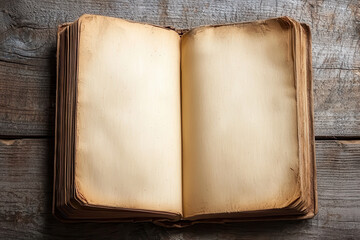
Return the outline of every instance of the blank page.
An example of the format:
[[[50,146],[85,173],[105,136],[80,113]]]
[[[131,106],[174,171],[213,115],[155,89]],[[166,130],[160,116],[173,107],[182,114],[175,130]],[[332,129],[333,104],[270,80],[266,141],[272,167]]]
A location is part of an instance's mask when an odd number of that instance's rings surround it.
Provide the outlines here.
[[[185,34],[182,40],[182,101],[184,210],[186,218],[200,214],[237,212],[268,209],[285,207],[299,196],[299,171],[295,83],[294,78],[293,41],[290,27],[274,20],[270,21],[214,27],[202,27]]]
[[[76,127],[75,183],[78,195],[87,203],[112,207],[165,211],[175,213],[182,213],[181,160],[181,127],[180,104],[180,38],[176,32],[148,25],[130,22],[108,17],[85,15],[80,20],[79,58]]]

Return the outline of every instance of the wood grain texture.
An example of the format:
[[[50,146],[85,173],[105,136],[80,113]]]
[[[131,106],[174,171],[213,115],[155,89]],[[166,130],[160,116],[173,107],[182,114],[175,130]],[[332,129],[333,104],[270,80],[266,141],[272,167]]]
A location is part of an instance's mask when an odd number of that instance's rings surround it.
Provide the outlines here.
[[[90,13],[118,17],[165,26],[172,26],[178,28],[191,28],[201,25],[248,21],[286,15],[310,25],[313,37],[314,96],[315,102],[315,134],[319,136],[352,137],[360,139],[360,4],[359,0],[329,1],[316,0],[224,1],[187,0],[151,0],[147,1],[117,0],[96,1],[90,0],[50,0],[46,1],[26,0],[1,0],[0,5],[0,136],[19,138],[15,140],[0,140],[0,239],[195,239],[231,239],[264,238],[300,239],[315,238],[338,239],[338,238],[355,239],[360,235],[360,141],[316,141],[318,179],[319,213],[313,220],[297,221],[245,223],[223,225],[201,224],[183,229],[168,229],[149,224],[113,223],[107,224],[101,223],[62,224],[53,218],[50,211],[52,192],[54,112],[55,100],[55,71],[56,29],[58,24],[75,20],[84,13]]]
[[[354,239],[360,235],[360,141],[317,141],[316,148],[317,154],[319,213],[314,219],[299,221],[236,223],[223,225],[211,224],[200,224],[182,229],[170,229],[157,226],[150,223],[137,224],[127,223],[88,223],[66,224],[61,223],[52,217],[50,208],[52,195],[53,141],[52,139],[34,139],[0,140],[0,228],[1,238],[8,239],[37,239],[41,238],[52,239],[167,239],[232,239],[255,238],[305,239],[317,237],[329,239]]]
[[[360,136],[360,29],[360,3],[356,0],[337,1],[333,0],[326,1],[314,0],[302,1],[298,0],[290,1],[285,0],[261,1],[246,0],[242,1],[182,1],[178,0],[152,1],[108,0],[103,2],[86,0],[76,1],[62,1],[58,0],[46,1],[24,0],[20,1],[2,0],[0,6],[0,136],[42,136],[53,135],[54,127],[55,77],[55,41],[57,25],[64,22],[73,21],[84,13],[91,13],[118,17],[165,26],[172,26],[178,28],[191,28],[201,25],[248,21],[286,15],[310,25],[313,37],[314,94],[315,102],[315,135],[320,136]]]

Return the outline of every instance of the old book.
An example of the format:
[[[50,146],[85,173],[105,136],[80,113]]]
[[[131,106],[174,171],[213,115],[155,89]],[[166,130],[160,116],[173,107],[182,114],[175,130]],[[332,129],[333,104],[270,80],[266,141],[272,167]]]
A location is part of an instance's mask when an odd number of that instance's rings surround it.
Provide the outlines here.
[[[309,27],[287,17],[252,22],[213,26],[206,26],[180,31],[108,17],[92,15],[83,15],[77,21],[59,26],[57,54],[57,89],[54,180],[54,197],[53,214],[61,219],[72,221],[149,221],[168,226],[184,226],[198,222],[217,222],[284,219],[301,219],[313,217],[317,211],[317,202],[314,149],[311,49],[311,39]]]

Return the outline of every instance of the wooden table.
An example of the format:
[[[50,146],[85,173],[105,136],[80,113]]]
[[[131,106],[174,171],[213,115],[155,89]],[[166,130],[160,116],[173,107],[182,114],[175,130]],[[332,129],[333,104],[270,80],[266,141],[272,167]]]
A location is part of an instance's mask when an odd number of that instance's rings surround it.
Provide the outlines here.
[[[182,1],[178,0],[148,1],[116,0],[96,1],[89,0],[73,1],[50,0],[42,2],[34,0],[22,1],[1,0],[0,7],[0,238],[25,239],[97,238],[132,239],[144,238],[165,239],[209,239],[268,238],[296,238],[301,239],[318,237],[323,238],[360,238],[360,4],[359,0],[329,1],[308,0],[303,2],[299,0],[251,1],[198,1],[194,0]],[[172,26],[178,28],[190,28],[201,25],[248,21],[286,15],[310,25],[313,36],[313,56],[316,148],[318,179],[319,213],[313,220],[295,221],[240,223],[223,225],[209,224],[201,224],[183,229],[167,229],[147,223],[142,224],[122,223],[99,224],[95,223],[63,224],[54,219],[51,214],[54,130],[56,27],[61,23],[75,20],[84,13],[91,13],[118,17],[165,26]]]

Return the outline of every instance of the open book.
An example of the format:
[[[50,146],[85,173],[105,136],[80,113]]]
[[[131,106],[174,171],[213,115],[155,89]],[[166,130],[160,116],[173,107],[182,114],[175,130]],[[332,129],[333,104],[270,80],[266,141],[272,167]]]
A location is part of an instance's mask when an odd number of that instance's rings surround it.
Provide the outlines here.
[[[311,54],[311,39],[309,27],[286,17],[246,23],[202,27],[180,31],[108,17],[92,15],[84,15],[76,21],[59,27],[58,36],[58,49],[54,199],[53,213],[60,219],[94,221],[148,221],[171,226],[179,226],[200,222],[215,222],[278,219],[296,219],[313,217],[317,210],[317,202],[314,149]]]

